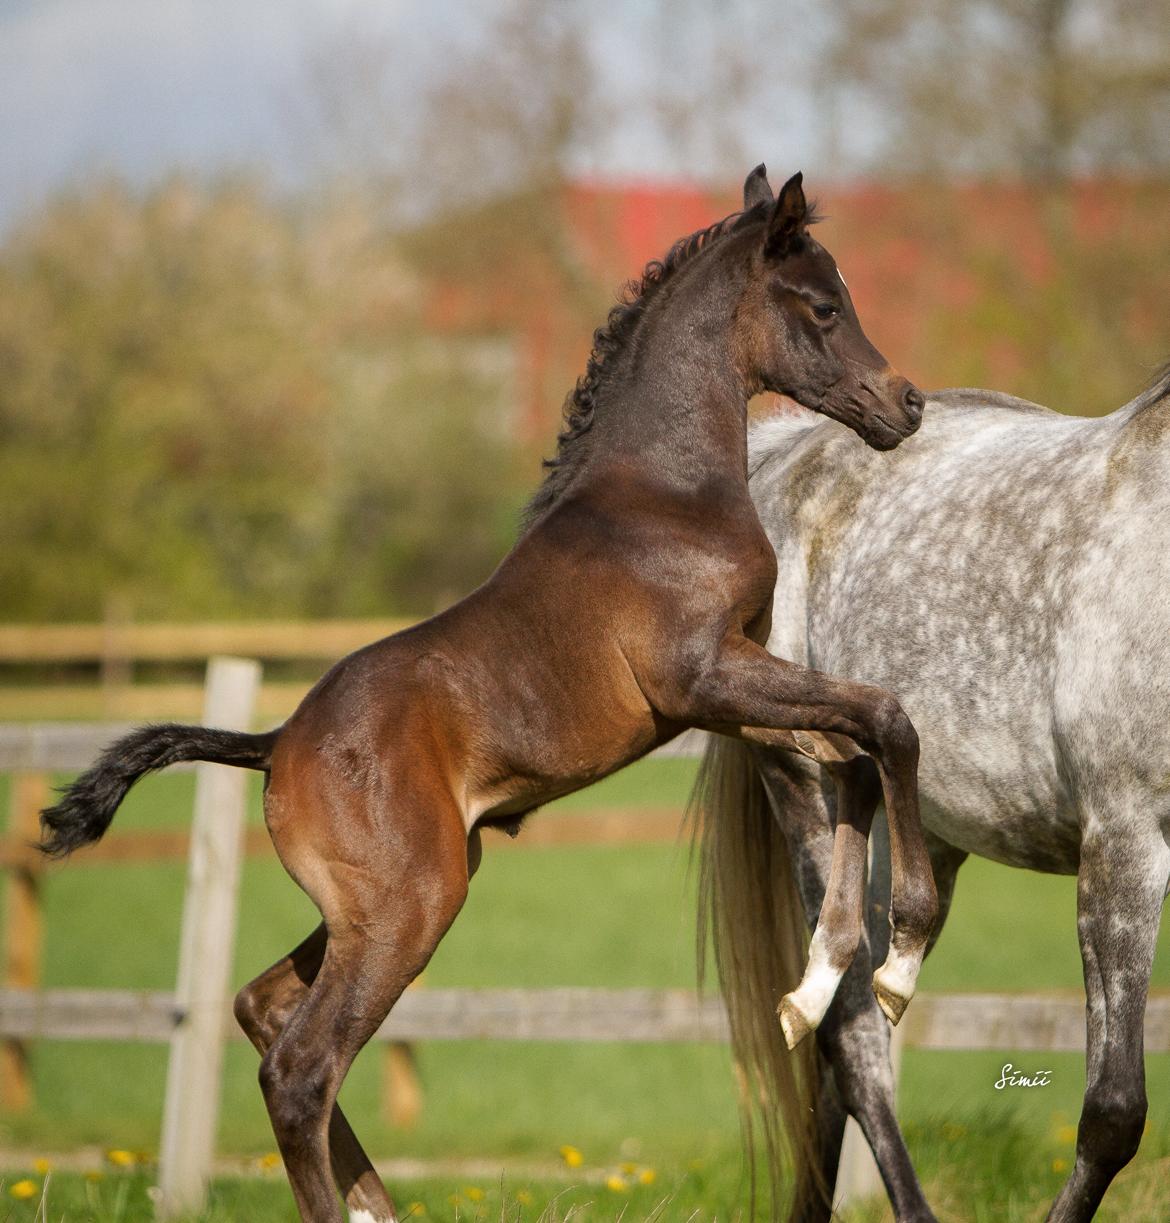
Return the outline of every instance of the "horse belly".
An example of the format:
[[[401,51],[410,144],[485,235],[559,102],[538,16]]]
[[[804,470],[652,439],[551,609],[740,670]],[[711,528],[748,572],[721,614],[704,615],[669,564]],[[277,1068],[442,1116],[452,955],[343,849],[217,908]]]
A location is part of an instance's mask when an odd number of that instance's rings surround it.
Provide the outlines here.
[[[896,694],[918,732],[921,746],[919,776],[924,827],[941,839],[959,848],[1009,865],[1055,873],[1076,873],[1079,857],[1080,824],[1065,783],[1053,735],[1049,669],[1041,653],[980,639],[977,631],[950,633],[940,629],[941,619],[928,624],[917,618],[917,638],[908,619],[903,634],[896,633],[902,609],[887,611],[884,620],[875,614],[835,624],[831,612],[811,634],[814,666],[880,686]],[[870,632],[879,623],[889,634],[880,644]]]
[[[469,749],[463,761],[465,819],[469,825],[522,814],[601,779],[648,752],[663,739],[662,729],[640,691],[615,658],[609,666],[597,665],[607,652],[602,645],[588,657],[570,658],[555,678],[536,660],[517,660],[508,674],[498,673],[493,707],[501,712],[468,738]]]
[[[1050,736],[1019,737],[1019,728],[1003,724],[972,727],[962,736],[949,735],[931,723],[928,711],[908,701],[905,708],[919,730],[921,748],[919,776],[923,825],[930,833],[961,849],[1008,865],[1052,873],[1075,874],[1079,863],[1080,828],[1077,815],[1061,781]]]

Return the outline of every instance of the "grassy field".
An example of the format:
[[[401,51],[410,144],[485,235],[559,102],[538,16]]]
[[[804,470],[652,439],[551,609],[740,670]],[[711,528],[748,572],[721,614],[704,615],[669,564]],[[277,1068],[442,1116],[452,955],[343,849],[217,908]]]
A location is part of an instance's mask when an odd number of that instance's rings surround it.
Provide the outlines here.
[[[745,1209],[746,1198],[730,1069],[725,1049],[687,1046],[606,1046],[459,1042],[429,1044],[418,1049],[426,1106],[414,1131],[398,1133],[380,1117],[378,1054],[367,1051],[355,1066],[341,1098],[374,1157],[485,1160],[498,1171],[475,1182],[462,1175],[396,1185],[399,1200],[440,1219],[726,1219]],[[465,910],[426,973],[430,986],[688,986],[694,984],[692,891],[686,845],[615,848],[525,849],[522,842],[488,850]],[[958,1220],[1038,1220],[1069,1159],[1085,1074],[1079,1056],[1026,1054],[1007,1049],[977,1054],[906,1053],[899,1105],[914,1158],[942,1218]],[[173,986],[184,866],[87,866],[80,858],[48,876],[45,985],[164,988]],[[963,870],[948,931],[922,975],[925,990],[965,990],[1078,988],[1074,883],[971,861]],[[26,1116],[0,1118],[0,1146],[38,1154],[92,1147],[151,1153],[157,1144],[166,1054],[158,1047],[43,1043],[33,1051],[36,1105]],[[233,979],[240,984],[296,943],[314,924],[314,911],[272,858],[247,865]],[[1168,1213],[1160,1185],[1170,1182],[1170,1057],[1150,1056],[1148,1062],[1151,1121],[1141,1156],[1112,1195],[1104,1218],[1163,1219]],[[45,1218],[130,1220],[150,1218],[150,1167],[128,1171],[111,1166],[101,1180],[51,1172]],[[228,1053],[220,1151],[259,1159],[272,1148],[250,1048],[237,1045]],[[688,762],[648,762],[562,804],[577,806],[684,802],[692,768]],[[219,1182],[208,1219],[295,1219],[290,1196],[278,1173],[251,1180]],[[142,783],[119,816],[120,828],[175,825],[189,818],[191,778],[165,776]],[[44,1177],[30,1168],[12,1167],[7,1179],[0,1219],[34,1219]],[[1051,1068],[1052,1084],[1044,1089],[996,1091],[992,1085],[1007,1060],[1024,1069]],[[1170,987],[1170,939],[1162,938],[1154,985]],[[576,1174],[560,1165],[559,1147],[579,1148],[584,1162]]]

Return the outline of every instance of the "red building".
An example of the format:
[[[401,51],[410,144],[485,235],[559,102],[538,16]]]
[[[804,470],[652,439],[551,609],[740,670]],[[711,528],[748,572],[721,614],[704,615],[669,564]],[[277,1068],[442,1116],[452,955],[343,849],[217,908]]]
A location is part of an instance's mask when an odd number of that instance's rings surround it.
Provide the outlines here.
[[[1170,295],[1170,183],[1084,182],[1047,195],[1019,184],[975,184],[955,187],[861,184],[818,191],[825,218],[816,235],[835,255],[869,336],[894,365],[924,387],[973,382],[1032,396],[1060,396],[1059,369],[1069,369],[1069,385],[1088,397],[1066,405],[1077,411],[1104,410],[1122,400],[1094,399],[1094,387],[1073,371],[1081,359],[1099,366],[1090,349],[1098,341],[1121,348],[1114,380],[1136,393],[1144,365],[1170,356],[1170,321],[1163,306]],[[586,362],[591,334],[622,285],[675,241],[738,208],[739,197],[690,184],[577,182],[562,187],[537,232],[525,232],[523,208],[509,241],[497,244],[497,257],[451,268],[434,280],[428,300],[427,321],[444,333],[509,335],[517,347],[517,428],[524,441],[547,449],[561,401]],[[508,225],[508,206],[495,205],[495,228]],[[1118,395],[1105,379],[1100,396]]]

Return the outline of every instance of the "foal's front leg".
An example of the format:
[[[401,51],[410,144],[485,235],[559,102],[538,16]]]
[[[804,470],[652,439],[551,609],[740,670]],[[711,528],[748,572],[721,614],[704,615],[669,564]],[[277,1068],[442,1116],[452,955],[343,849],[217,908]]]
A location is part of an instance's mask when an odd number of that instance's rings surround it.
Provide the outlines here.
[[[731,637],[693,681],[688,692],[688,719],[705,728],[765,744],[791,747],[791,736],[777,735],[780,731],[802,730],[844,735],[870,755],[877,766],[889,822],[892,873],[891,938],[887,959],[874,975],[874,990],[883,1011],[896,1024],[912,996],[923,955],[937,917],[938,899],[919,816],[917,785],[918,740],[915,730],[893,695],[881,689],[835,678],[776,658],[745,637]],[[834,843],[834,859],[845,873],[840,883],[863,893],[864,881],[853,864],[863,843],[851,828]],[[823,997],[826,986],[810,977],[822,967],[811,962],[796,993],[799,998]],[[799,1039],[805,1032],[794,1027],[788,1039]],[[840,920],[838,913],[829,913],[829,920]]]
[[[817,909],[808,915],[812,932],[806,967],[799,987],[781,1000],[778,1017],[789,1049],[819,1026],[857,952],[865,922],[867,844],[873,816],[882,791],[868,758],[861,754],[850,761],[827,766],[836,787],[836,816],[828,874]]]

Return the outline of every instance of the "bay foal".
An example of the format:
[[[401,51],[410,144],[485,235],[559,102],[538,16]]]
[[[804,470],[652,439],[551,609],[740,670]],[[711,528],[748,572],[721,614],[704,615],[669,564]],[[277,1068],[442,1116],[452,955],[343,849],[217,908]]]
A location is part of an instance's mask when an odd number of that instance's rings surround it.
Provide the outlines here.
[[[777,566],[749,496],[746,469],[746,403],[751,394],[769,388],[846,423],[876,449],[890,449],[918,427],[924,398],[866,340],[833,259],[807,232],[812,219],[798,174],[773,198],[762,165],[746,179],[744,210],[677,244],[598,330],[587,370],[570,399],[557,453],[516,545],[487,583],[441,615],[344,658],[316,685],[283,728],[261,736],[175,726],[143,728],[113,746],[43,817],[47,852],[61,854],[102,835],[127,787],[144,772],[180,760],[213,760],[267,771],[264,815],[281,862],[319,908],[324,922],[303,944],[239,993],[236,1016],[262,1055],[261,1086],[300,1213],[316,1223],[342,1220],[334,1178],[355,1220],[390,1223],[395,1208],[334,1100],[351,1062],[425,963],[459,911],[479,860],[482,826],[515,830],[534,807],[610,774],[691,726],[793,748],[792,729],[846,736],[874,757],[891,817],[894,888],[891,958],[874,976],[880,1002],[895,1020],[908,1002],[937,906],[917,811],[915,731],[891,695],[781,662],[764,649]],[[862,882],[843,874],[824,912],[835,973],[843,972],[860,938]],[[836,977],[814,974],[785,1005],[790,1034],[816,1024],[831,998]]]

